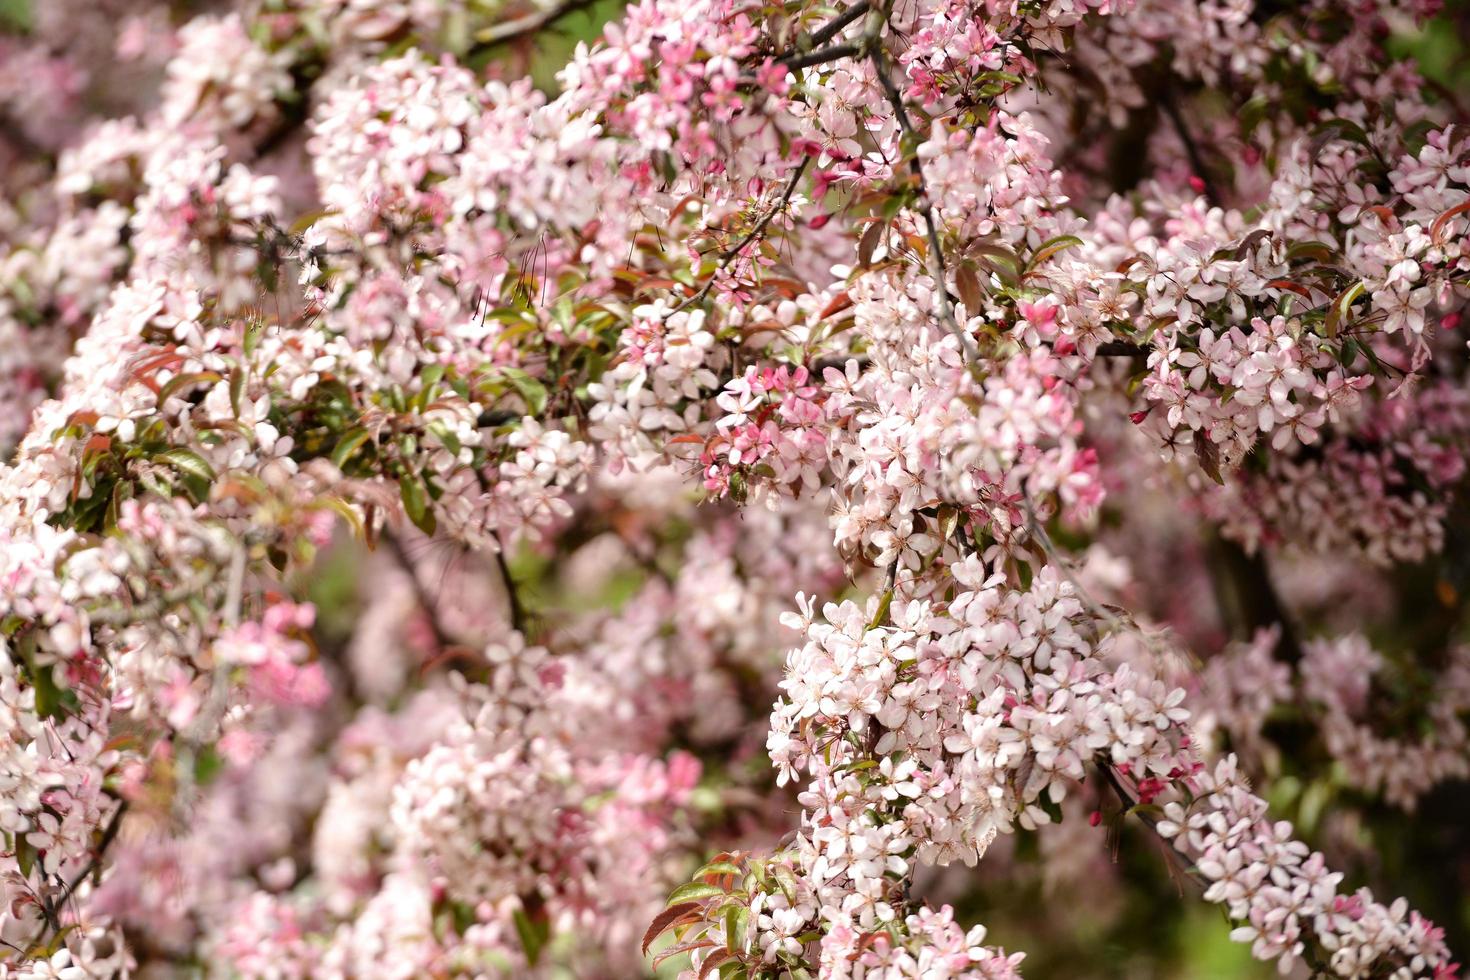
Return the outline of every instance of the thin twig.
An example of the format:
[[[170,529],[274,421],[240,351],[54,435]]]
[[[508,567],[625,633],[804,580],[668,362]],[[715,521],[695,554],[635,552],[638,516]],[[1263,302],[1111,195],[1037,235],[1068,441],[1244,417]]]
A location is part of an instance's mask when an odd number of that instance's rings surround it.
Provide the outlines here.
[[[910,168],[917,182],[919,195],[918,209],[924,220],[929,244],[927,263],[930,276],[934,281],[941,322],[959,343],[972,376],[979,380],[979,350],[973,338],[959,326],[948,291],[946,267],[939,236],[937,217],[928,190],[920,160],[916,154],[910,158]],[[876,44],[869,47],[869,56],[876,74],[904,134],[913,138],[914,131],[902,98],[890,75],[888,65],[880,47]]]
[[[119,834],[123,818],[129,808],[129,801],[124,799],[120,801],[109,820],[87,864],[79,874],[69,883],[56,903],[56,908],[63,908],[80,885],[85,880],[97,870],[105,854]]]
[[[117,837],[123,817],[129,806],[128,801],[122,799],[114,811],[86,865],[63,889],[59,898],[53,900],[48,897],[43,901],[42,910],[45,920],[40,931],[31,942],[31,948],[36,949],[46,937],[48,929],[55,932],[61,930],[57,915],[65,906],[82,882],[97,870],[105,853]]]
[[[1184,874],[1203,890],[1209,887],[1209,883],[1193,866],[1185,855],[1168,839],[1159,834],[1157,827],[1159,820],[1156,816],[1145,811],[1133,811],[1135,815],[1158,837],[1170,859]],[[1132,810],[1138,803],[1127,790],[1109,763],[1099,761],[1097,768],[1118,797],[1125,811]]]
[[[469,54],[473,55],[491,47],[531,34],[564,17],[595,5],[596,0],[564,0],[559,5],[546,10],[537,12],[485,28],[476,34],[476,42],[469,50]]]
[[[459,645],[445,629],[440,621],[437,603],[425,588],[418,574],[417,563],[410,556],[396,534],[384,534],[384,539],[398,563],[409,578],[416,602],[420,607],[428,621],[437,646],[441,651],[450,649]]]
[[[701,301],[709,292],[718,277],[718,273],[726,268],[732,260],[761,235],[764,230],[777,214],[785,210],[811,160],[810,156],[804,157],[792,175],[779,199],[738,243],[722,252],[719,257],[716,270],[696,293],[692,295],[674,309],[671,313],[679,312]]]

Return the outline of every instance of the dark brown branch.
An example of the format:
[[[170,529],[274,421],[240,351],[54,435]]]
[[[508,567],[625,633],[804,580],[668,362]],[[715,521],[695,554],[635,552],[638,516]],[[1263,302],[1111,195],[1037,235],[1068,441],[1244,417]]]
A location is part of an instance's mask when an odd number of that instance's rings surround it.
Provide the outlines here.
[[[417,564],[407,552],[399,538],[394,534],[389,533],[382,536],[395,559],[409,577],[416,601],[423,611],[430,625],[437,646],[442,651],[461,646],[444,628],[439,617],[438,604],[424,587],[417,570]]]
[[[49,929],[54,932],[61,931],[58,916],[82,882],[97,871],[106,852],[117,838],[123,818],[129,807],[128,801],[122,799],[109,819],[87,864],[63,890],[58,899],[52,900],[47,898],[41,906],[46,922],[31,944],[33,948],[41,943]]]
[[[1209,543],[1215,559],[1213,565],[1224,574],[1222,610],[1240,639],[1247,639],[1259,629],[1280,626],[1279,657],[1293,666],[1301,660],[1301,647],[1293,625],[1276,591],[1263,553],[1247,554],[1241,546],[1214,533]]]
[[[1174,128],[1184,146],[1192,168],[1203,185],[1203,195],[1211,205],[1221,204],[1221,198],[1214,184],[1200,148],[1187,126],[1174,99],[1173,93],[1165,87],[1158,102]]]
[[[597,0],[565,0],[549,10],[537,12],[487,27],[476,34],[476,43],[468,50],[467,57],[471,57],[496,45],[503,44],[538,31],[550,24],[571,14],[594,6]]]
[[[958,341],[972,375],[978,376],[979,351],[974,339],[958,325],[947,284],[947,272],[939,235],[937,216],[928,192],[921,161],[915,155],[909,158],[910,168],[918,185],[919,198],[917,208],[924,220],[929,247],[927,261],[939,306],[939,317],[945,327]],[[887,61],[877,44],[870,46],[869,53],[875,72],[905,136],[913,138],[914,131],[902,98],[890,75]]]
[[[521,599],[502,546],[495,551],[495,559],[502,578],[510,614],[511,627],[529,639],[529,618]]]
[[[1098,761],[1095,766],[1118,798],[1125,813],[1131,811],[1156,835],[1175,870],[1181,872],[1203,890],[1209,886],[1209,882],[1202,877],[1186,856],[1179,851],[1172,841],[1159,834],[1157,828],[1160,819],[1150,812],[1133,810],[1137,802],[1118,777],[1111,764],[1105,761]]]
[[[870,0],[859,0],[810,36],[809,43],[813,48],[827,43],[833,39],[847,27],[868,12],[870,8]]]
[[[129,801],[121,800],[109,820],[87,865],[64,890],[56,904],[57,909],[63,908],[80,885],[85,880],[97,870],[105,854],[119,834],[123,818],[129,808]]]
[[[1148,355],[1148,348],[1130,341],[1114,340],[1100,344],[1096,352],[1096,356],[1103,357],[1140,357]]]
[[[793,55],[781,58],[778,62],[788,69],[794,71],[846,58],[854,58],[860,56],[863,50],[862,45],[854,43],[847,43],[824,48],[802,55]]]

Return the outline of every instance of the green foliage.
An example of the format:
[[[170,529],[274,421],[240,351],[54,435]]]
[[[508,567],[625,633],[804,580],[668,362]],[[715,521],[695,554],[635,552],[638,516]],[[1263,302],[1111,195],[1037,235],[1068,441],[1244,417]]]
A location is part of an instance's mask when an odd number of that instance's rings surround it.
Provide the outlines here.
[[[24,33],[30,30],[32,23],[32,15],[30,0],[0,0],[0,32],[15,33]]]

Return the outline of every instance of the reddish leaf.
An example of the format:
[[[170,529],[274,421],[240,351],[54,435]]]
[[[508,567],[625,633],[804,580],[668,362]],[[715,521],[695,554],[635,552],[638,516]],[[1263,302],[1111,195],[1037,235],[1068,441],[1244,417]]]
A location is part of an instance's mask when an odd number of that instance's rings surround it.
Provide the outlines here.
[[[1308,288],[1296,283],[1281,279],[1277,279],[1266,283],[1269,288],[1285,289],[1296,293],[1310,300],[1311,298],[1311,292]]]
[[[1258,229],[1245,237],[1236,250],[1236,259],[1242,260],[1252,253],[1260,242],[1271,238],[1271,232],[1267,229]]]
[[[968,314],[973,317],[979,314],[983,304],[983,293],[979,278],[974,267],[966,263],[960,265],[955,274],[956,288]]]
[[[1458,215],[1470,212],[1470,201],[1465,201],[1441,214],[1433,223],[1430,230],[1430,238],[1437,243],[1441,243],[1441,237],[1445,227]]]
[[[870,265],[877,248],[884,236],[887,226],[884,222],[874,221],[865,231],[861,237],[859,244],[859,265],[864,266]]]
[[[641,948],[643,954],[647,955],[650,946],[659,936],[677,921],[701,908],[701,904],[697,902],[685,902],[668,907],[656,916],[648,928],[644,935]]]
[[[1220,468],[1218,450],[1214,443],[1202,431],[1195,435],[1193,442],[1196,457],[1205,473],[1218,484],[1223,485],[1224,481]]]
[[[708,977],[711,972],[716,969],[724,962],[732,958],[733,954],[729,949],[721,949],[713,952],[707,957],[698,976],[702,979]]]
[[[702,938],[673,946],[659,953],[653,958],[652,965],[656,969],[666,960],[675,956],[701,948],[713,948],[716,944],[712,939]]]
[[[852,307],[853,303],[848,293],[844,291],[837,294],[821,312],[818,319],[825,319],[836,314]]]

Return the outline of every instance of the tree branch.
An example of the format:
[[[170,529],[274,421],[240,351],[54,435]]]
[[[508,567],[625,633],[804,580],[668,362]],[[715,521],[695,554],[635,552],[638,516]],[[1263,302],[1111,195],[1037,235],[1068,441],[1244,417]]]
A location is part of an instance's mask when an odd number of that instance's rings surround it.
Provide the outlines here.
[[[1276,591],[1263,553],[1247,554],[1243,548],[1213,532],[1209,543],[1217,558],[1213,564],[1223,572],[1227,596],[1222,611],[1238,628],[1236,632],[1244,640],[1257,630],[1278,625],[1281,631],[1279,650],[1283,660],[1293,666],[1301,660],[1301,648],[1293,625]]]
[[[752,229],[736,244],[720,254],[717,265],[716,272],[709,277],[697,292],[689,297],[671,312],[679,312],[701,301],[709,292],[718,277],[718,273],[727,267],[732,260],[750,244],[757,239],[775,216],[787,207],[800,181],[811,161],[811,157],[804,157],[793,173],[781,196],[774,206],[763,215]]]
[[[85,867],[64,888],[59,898],[53,901],[48,898],[43,906],[43,912],[47,921],[31,943],[33,949],[46,938],[47,929],[59,931],[58,912],[64,908],[82,882],[98,870],[106,852],[117,838],[123,818],[129,808],[128,800],[120,800],[102,834]]]
[[[1201,150],[1188,128],[1174,100],[1173,92],[1166,86],[1162,88],[1158,101],[1184,146],[1192,168],[1203,185],[1203,195],[1211,205],[1217,205],[1222,202],[1212,180]]]
[[[502,578],[510,613],[511,627],[527,638],[530,625],[526,609],[520,599],[516,584],[505,556],[504,546],[502,545],[495,550],[495,559]]]
[[[930,276],[934,281],[941,322],[958,341],[972,375],[979,380],[979,350],[973,338],[958,325],[947,287],[947,272],[939,236],[937,219],[924,176],[921,162],[915,154],[910,159],[910,168],[918,184],[919,194],[918,209],[924,220],[929,246],[927,260]],[[904,134],[910,137],[914,136],[914,131],[902,98],[890,75],[887,62],[879,46],[875,44],[870,47],[869,54],[874,70]]]
[[[535,32],[568,15],[594,6],[597,0],[565,0],[554,7],[490,26],[478,32],[475,37],[476,43],[467,51],[467,58],[497,45],[505,43]]]
[[[1103,357],[1137,357],[1146,356],[1149,348],[1129,341],[1113,340],[1100,344],[1096,352],[1096,356]]]
[[[870,8],[870,0],[859,0],[810,36],[809,43],[813,48],[827,43],[833,39],[847,27],[868,12]]]
[[[437,646],[442,651],[461,646],[444,628],[439,617],[437,603],[424,587],[418,575],[417,564],[410,556],[397,536],[391,533],[384,535],[384,539],[397,562],[408,576],[414,593],[415,599],[427,618]]]
[[[863,50],[862,45],[855,42],[831,46],[802,55],[791,55],[778,59],[778,63],[792,71],[823,64],[845,58],[859,57]]]

